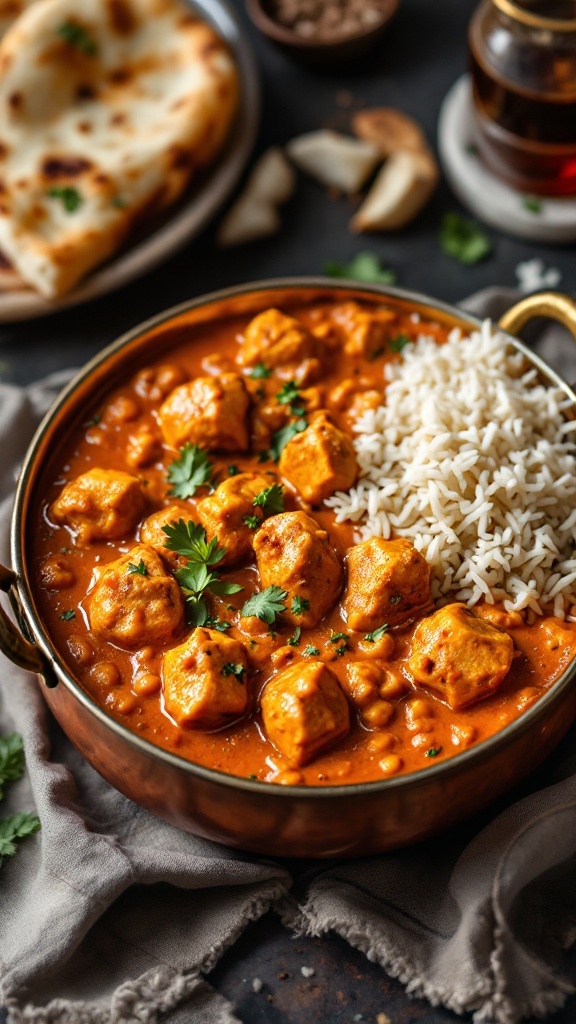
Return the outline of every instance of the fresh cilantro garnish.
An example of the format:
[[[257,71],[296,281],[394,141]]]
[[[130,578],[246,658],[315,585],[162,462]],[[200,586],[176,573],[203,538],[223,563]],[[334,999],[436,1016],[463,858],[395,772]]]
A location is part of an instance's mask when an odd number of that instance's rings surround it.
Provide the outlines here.
[[[87,428],[98,425],[101,421],[102,417],[98,414],[97,414],[83,424]]]
[[[293,636],[287,639],[287,644],[296,648],[299,644],[301,636],[301,627],[296,625]]]
[[[247,776],[247,778],[250,780],[257,780],[257,775],[253,773],[252,773]]]
[[[296,596],[292,598],[291,609],[292,614],[300,616],[306,611],[310,610],[310,602],[308,599],[302,598],[300,596]]]
[[[305,657],[312,657],[320,654],[319,649],[312,645],[307,645],[305,649],[303,650],[302,655]]]
[[[492,249],[492,244],[489,238],[475,222],[462,218],[457,212],[447,212],[443,219],[440,237],[440,244],[445,253],[462,263],[466,265],[476,264],[489,255]]]
[[[329,640],[330,643],[336,643],[342,640],[348,641],[349,635],[343,632],[334,632],[331,628],[331,634]]]
[[[341,657],[342,656],[347,652],[348,648],[346,643],[344,643],[335,649],[335,653],[337,657]]]
[[[435,748],[431,747],[425,752],[425,756],[430,758],[434,758],[439,755],[442,751],[442,747]]]
[[[148,571],[146,566],[142,559],[137,564],[130,562],[128,564],[128,572],[131,574],[138,574],[142,576],[148,576]]]
[[[37,816],[31,813],[19,813],[7,818],[0,819],[0,858],[7,856],[11,856],[16,853],[17,848],[15,844],[16,840],[24,838],[39,830],[41,826]]]
[[[331,277],[346,278],[371,283],[379,283],[393,285],[397,279],[394,271],[382,267],[380,260],[375,254],[368,252],[360,252],[347,264],[340,264],[331,260],[325,266],[325,273]]]
[[[168,550],[173,551],[186,558],[191,562],[204,564],[210,566],[215,565],[222,560],[225,554],[225,548],[219,547],[215,538],[207,542],[206,532],[202,526],[192,521],[185,522],[183,518],[176,523],[171,523],[161,528],[168,538],[165,546]]]
[[[168,466],[168,480],[172,485],[169,495],[184,499],[193,496],[198,488],[209,483],[212,478],[213,466],[204,450],[187,442],[180,450],[180,456]]]
[[[391,596],[389,599],[390,604],[395,605],[402,602],[404,596],[400,594],[396,594]]]
[[[222,669],[222,673],[225,677],[232,675],[236,677],[240,681],[242,681],[242,677],[245,671],[244,666],[240,663],[226,663]]]
[[[542,211],[542,201],[536,196],[525,195],[522,200],[524,208],[530,212],[536,214],[540,214]]]
[[[50,198],[57,199],[61,201],[67,213],[73,213],[77,211],[84,201],[80,193],[76,188],[69,186],[62,187],[56,186],[48,190],[45,194]]]
[[[228,464],[227,471],[229,476],[231,477],[236,475],[240,472],[237,466],[233,464],[229,465]]]
[[[389,627],[387,622],[381,626],[373,631],[365,635],[364,640],[371,643],[374,643],[380,639],[387,631]]]
[[[300,392],[297,383],[293,380],[284,384],[281,389],[276,395],[277,402],[283,405],[289,405],[292,413],[297,416],[302,416],[304,412],[303,406],[297,404],[300,398]]]
[[[399,333],[396,337],[391,339],[389,344],[390,348],[393,352],[400,353],[410,341],[409,337],[403,333]]]
[[[465,150],[468,155],[474,156],[478,156],[479,151],[477,146],[474,142],[470,142],[465,145]]]
[[[60,616],[61,621],[70,621],[76,618],[76,612],[72,609],[68,609],[63,612]]]
[[[260,525],[261,521],[257,515],[251,514],[245,514],[242,519],[243,523],[251,529],[256,529]]]
[[[98,51],[95,42],[83,26],[73,21],[69,20],[62,23],[57,30],[58,35],[70,45],[73,46],[88,56],[94,57]]]
[[[284,502],[283,489],[282,485],[274,484],[264,489],[253,498],[253,506],[260,506],[263,510],[265,514],[276,514],[284,511]]]
[[[285,610],[285,601],[287,597],[287,592],[278,587],[273,585],[260,592],[254,594],[249,600],[244,603],[240,613],[244,617],[255,617],[269,625],[273,624],[277,615]]]
[[[276,462],[278,461],[283,450],[291,439],[297,434],[305,430],[308,425],[307,420],[303,418],[298,418],[280,429],[273,434],[269,451],[266,453],[266,457]]]
[[[258,362],[250,371],[249,376],[253,379],[266,379],[270,377],[272,370],[268,368],[262,362]]]
[[[225,632],[231,627],[231,623],[225,620],[221,620],[213,616],[208,616],[206,620],[203,624],[206,628],[212,629],[216,630],[220,632]]]
[[[18,733],[13,733],[5,737],[0,737],[0,800],[4,795],[4,786],[6,782],[17,781],[23,775],[25,762],[24,761],[24,753],[22,737]]]

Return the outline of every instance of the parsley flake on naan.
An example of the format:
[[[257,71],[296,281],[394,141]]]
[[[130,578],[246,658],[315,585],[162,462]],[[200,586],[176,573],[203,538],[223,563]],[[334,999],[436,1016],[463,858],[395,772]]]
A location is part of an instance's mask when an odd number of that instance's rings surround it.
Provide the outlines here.
[[[135,225],[177,200],[193,176],[212,161],[228,134],[238,101],[238,80],[233,58],[215,31],[178,0],[38,0],[17,19],[0,43],[0,248],[22,279],[48,298],[58,297],[74,286],[87,272],[114,252]]]

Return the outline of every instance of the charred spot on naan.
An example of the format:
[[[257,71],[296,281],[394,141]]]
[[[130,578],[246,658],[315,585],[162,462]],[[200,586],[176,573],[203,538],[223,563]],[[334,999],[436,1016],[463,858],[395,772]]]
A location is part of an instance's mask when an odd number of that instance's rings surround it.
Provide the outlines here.
[[[137,26],[137,21],[135,13],[130,3],[125,0],[107,0],[107,10],[109,23],[112,31],[119,35],[124,36],[134,32]]]

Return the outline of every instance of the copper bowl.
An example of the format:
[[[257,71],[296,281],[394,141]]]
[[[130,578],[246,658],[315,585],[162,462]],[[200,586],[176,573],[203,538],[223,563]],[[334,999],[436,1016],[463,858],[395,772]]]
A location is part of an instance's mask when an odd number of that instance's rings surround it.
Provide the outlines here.
[[[331,298],[384,300],[388,305],[467,330],[478,328],[480,320],[452,307],[412,292],[322,279],[297,279],[245,285],[193,300],[156,317],[121,337],[79,372],[45,417],[30,445],[19,479],[12,522],[12,570],[0,567],[0,587],[10,595],[17,626],[0,607],[0,649],[17,664],[36,673],[46,701],[70,740],[103,777],[134,801],[181,828],[222,843],[268,855],[318,857],[346,857],[372,854],[421,840],[478,811],[524,778],[555,747],[576,716],[576,658],[543,696],[518,719],[487,740],[443,762],[420,771],[381,781],[324,788],[283,786],[228,775],[194,764],[155,746],[109,717],[75,681],[55,648],[35,605],[27,547],[27,527],[38,496],[41,466],[61,438],[85,413],[86,406],[159,352],[179,342],[191,326],[229,315],[256,313],[267,306]],[[525,299],[504,316],[500,327],[513,333],[534,316],[550,316],[565,322],[576,335],[576,302],[552,293]],[[576,409],[576,393],[519,341],[509,339],[536,366],[544,380],[562,388]]]

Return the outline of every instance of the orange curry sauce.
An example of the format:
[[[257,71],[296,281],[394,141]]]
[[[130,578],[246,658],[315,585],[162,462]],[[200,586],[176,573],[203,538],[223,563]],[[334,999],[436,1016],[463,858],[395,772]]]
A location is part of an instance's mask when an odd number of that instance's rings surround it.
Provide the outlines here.
[[[453,711],[434,693],[413,684],[406,664],[417,619],[390,630],[386,650],[347,629],[338,601],[317,628],[303,630],[297,647],[286,644],[295,627],[279,617],[271,628],[254,618],[241,620],[237,610],[260,585],[254,564],[222,571],[221,578],[238,581],[244,589],[231,597],[211,598],[211,612],[232,624],[226,635],[246,644],[249,666],[250,711],[238,721],[213,731],[177,726],[162,706],[162,660],[165,649],[183,643],[189,628],[167,645],[152,644],[133,651],[123,650],[92,635],[89,622],[90,593],[99,569],[129,551],[138,538],[140,526],[119,542],[95,542],[79,547],[71,530],[55,524],[49,510],[67,482],[96,467],[120,469],[140,477],[148,503],[142,519],[173,502],[166,472],[179,453],[163,443],[157,421],[158,409],[176,383],[202,375],[241,371],[251,397],[252,453],[210,452],[216,484],[227,478],[231,464],[241,471],[278,472],[273,461],[258,461],[258,452],[268,447],[270,434],[258,409],[272,402],[285,381],[274,370],[268,378],[255,379],[235,362],[249,317],[229,319],[191,330],[189,339],[146,368],[177,367],[181,373],[138,373],[96,407],[86,410],[84,421],[67,438],[46,467],[40,486],[44,501],[31,528],[30,578],[38,580],[36,600],[49,632],[69,670],[106,713],[143,738],[182,757],[226,773],[275,782],[332,785],[362,782],[423,769],[482,741],[519,716],[548,689],[576,653],[575,627],[548,616],[528,625],[519,614],[507,616],[498,607],[477,607],[474,611],[509,632],[516,649],[512,667],[496,694],[465,710]],[[347,664],[368,658],[381,670],[380,702],[392,706],[372,720],[351,703],[350,733],[303,767],[293,767],[265,736],[258,700],[268,679],[291,665],[306,661],[303,652],[310,646],[319,649],[318,659],[327,663],[345,688]],[[384,362],[403,358],[387,344],[368,359],[343,352],[344,334],[335,340],[329,302],[288,310],[317,335],[333,341],[322,375],[302,389],[307,412],[325,407],[339,427],[351,433],[351,409],[360,392],[383,391]],[[355,540],[351,524],[337,525],[331,510],[307,506],[284,481],[285,510],[305,509],[327,532],[342,561]],[[447,331],[439,325],[395,314],[390,319],[389,337],[431,335],[442,343]],[[159,458],[136,469],[126,458],[129,442],[145,424],[157,441]],[[69,585],[59,589],[41,585],[43,567],[56,558],[69,571]],[[178,501],[184,519],[194,521],[196,503],[210,491],[202,486],[193,498]],[[331,641],[331,631],[349,634],[345,644]]]

